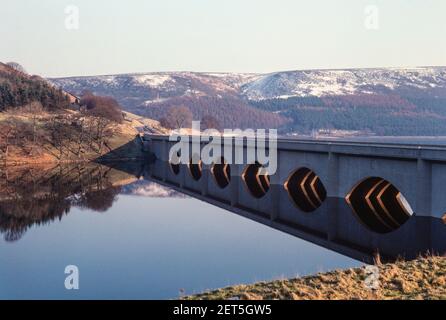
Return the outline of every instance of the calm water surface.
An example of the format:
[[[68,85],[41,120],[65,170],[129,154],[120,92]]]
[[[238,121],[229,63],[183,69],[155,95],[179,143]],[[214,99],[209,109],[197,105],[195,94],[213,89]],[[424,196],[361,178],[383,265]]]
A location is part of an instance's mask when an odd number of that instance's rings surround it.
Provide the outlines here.
[[[35,188],[30,188],[30,183],[20,184],[25,179],[21,173],[15,181],[9,174],[9,191],[4,192],[0,205],[0,299],[51,299],[55,298],[72,299],[88,298],[110,299],[154,299],[177,298],[181,291],[190,294],[236,284],[311,274],[321,271],[359,266],[361,263],[193,198],[187,197],[150,181],[133,181],[125,176],[111,182],[102,178],[111,172],[97,174],[101,179],[92,181],[92,173],[74,175],[90,177],[87,183],[82,178],[72,179],[73,169],[67,173],[33,180]],[[80,290],[66,290],[64,284],[66,275],[64,271],[67,265],[75,265],[79,268]],[[44,191],[49,190],[50,197]]]

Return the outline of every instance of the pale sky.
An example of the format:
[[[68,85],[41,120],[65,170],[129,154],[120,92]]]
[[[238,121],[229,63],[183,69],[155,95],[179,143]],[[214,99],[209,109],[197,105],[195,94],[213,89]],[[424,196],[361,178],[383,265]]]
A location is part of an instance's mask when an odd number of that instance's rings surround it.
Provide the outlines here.
[[[0,0],[0,62],[18,61],[31,73],[46,76],[69,76],[161,71],[263,72],[304,69],[327,68],[392,67],[446,65],[446,0],[156,0]],[[79,29],[66,29],[66,8],[74,4],[79,10]],[[376,29],[365,28],[371,23]]]

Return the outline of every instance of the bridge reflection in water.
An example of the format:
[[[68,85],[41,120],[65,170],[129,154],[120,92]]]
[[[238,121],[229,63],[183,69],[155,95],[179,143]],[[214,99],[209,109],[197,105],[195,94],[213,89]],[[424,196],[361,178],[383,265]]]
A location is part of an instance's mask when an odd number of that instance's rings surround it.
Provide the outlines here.
[[[322,178],[309,168],[290,170],[290,174],[284,178],[284,184],[278,184],[274,176],[260,175],[261,164],[255,163],[247,166],[229,164],[223,160],[210,166],[202,164],[181,164],[173,167],[169,162],[160,160],[126,163],[121,162],[56,167],[47,169],[33,168],[2,174],[0,200],[0,231],[7,241],[18,241],[30,227],[61,219],[70,212],[71,207],[89,208],[99,212],[107,211],[113,204],[122,187],[143,177],[177,191],[247,218],[361,261],[372,264],[378,252],[382,261],[391,261],[399,257],[411,259],[428,252],[441,255],[446,255],[446,227],[441,217],[414,214],[404,195],[392,184],[383,178],[370,178],[361,180],[345,197],[331,197]]]
[[[358,260],[371,263],[379,256],[382,261],[391,261],[399,258],[412,259],[422,254],[430,253],[442,255],[446,254],[446,226],[442,218],[446,208],[446,201],[441,195],[432,193],[446,175],[446,151],[435,147],[422,149],[412,146],[377,145],[314,143],[305,145],[283,141],[278,143],[279,169],[275,174],[270,176],[262,170],[262,165],[257,162],[247,165],[228,164],[224,156],[212,165],[196,164],[171,164],[167,156],[169,147],[174,144],[165,137],[149,136],[150,152],[157,158],[148,167],[145,177],[193,197]]]

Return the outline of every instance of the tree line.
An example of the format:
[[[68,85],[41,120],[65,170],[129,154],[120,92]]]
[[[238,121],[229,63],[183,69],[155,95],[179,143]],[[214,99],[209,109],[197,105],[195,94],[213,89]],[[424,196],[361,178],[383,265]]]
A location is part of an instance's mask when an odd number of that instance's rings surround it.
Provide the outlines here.
[[[70,106],[69,100],[65,93],[42,80],[37,77],[29,77],[19,73],[11,73],[0,71],[0,112],[8,109],[21,107],[36,101],[40,102],[45,109],[51,111],[67,108]]]
[[[396,95],[369,95],[330,96],[324,97],[294,97],[286,99],[274,99],[250,102],[254,107],[267,111],[278,113],[293,120],[282,128],[282,132],[296,132],[307,133],[313,130],[324,129],[354,130],[371,132],[382,135],[446,135],[446,99],[431,97],[404,97]]]

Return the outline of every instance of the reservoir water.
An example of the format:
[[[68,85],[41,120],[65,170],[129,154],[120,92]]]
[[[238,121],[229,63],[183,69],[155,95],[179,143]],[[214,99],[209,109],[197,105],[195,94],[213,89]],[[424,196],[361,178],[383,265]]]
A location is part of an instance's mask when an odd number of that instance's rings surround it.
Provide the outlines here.
[[[232,285],[313,274],[322,271],[361,266],[363,263],[334,252],[162,186],[152,181],[142,179],[137,164],[130,170],[123,171],[96,164],[86,166],[15,168],[1,171],[0,200],[0,299],[173,299],[185,294],[191,294]],[[65,286],[65,267],[75,265],[79,272],[79,290],[67,290]]]

